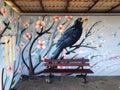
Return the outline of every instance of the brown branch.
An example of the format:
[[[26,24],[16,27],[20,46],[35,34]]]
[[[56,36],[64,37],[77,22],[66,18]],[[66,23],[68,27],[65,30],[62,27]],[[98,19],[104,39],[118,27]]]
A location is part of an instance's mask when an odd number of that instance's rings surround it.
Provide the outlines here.
[[[47,55],[50,50],[51,50],[52,44],[51,44],[49,48],[45,54],[44,54],[43,58]]]
[[[1,42],[0,44],[5,44],[5,42]],[[7,43],[8,44],[10,40],[8,40]]]
[[[4,34],[8,27],[10,23],[9,21],[5,26],[5,27],[1,33],[0,34],[0,40],[3,34]]]
[[[34,70],[42,63],[40,62],[35,65]]]
[[[31,37],[29,41],[26,45],[22,51],[22,60],[29,72],[30,69],[26,62],[25,61],[24,56],[24,52],[26,48],[30,42],[32,37]]]
[[[4,16],[3,15],[0,10],[0,15]]]
[[[101,22],[102,21],[97,21],[99,22],[94,23],[91,27],[86,34],[84,39],[79,43],[81,44],[76,45],[78,46],[73,49],[67,52],[66,54],[69,54],[75,50],[79,48],[86,39],[87,37],[88,39],[88,37],[91,32],[91,31],[95,25]]]
[[[75,55],[70,59],[73,59],[79,55],[80,54],[77,54]]]
[[[48,32],[53,26],[55,22],[55,20],[50,27],[48,29],[41,33],[42,35]]]
[[[5,44],[5,42],[1,42],[0,44]]]
[[[35,42],[40,36],[39,34],[33,41],[30,47],[29,52],[29,59],[30,57],[29,63],[30,69],[29,73],[32,74],[34,74],[34,70],[32,62],[32,55],[31,54],[32,48]]]
[[[55,36],[54,37],[55,31],[52,36],[52,40],[49,47],[47,51],[43,56],[43,58],[48,54],[51,49],[51,47],[52,47],[54,43],[53,44],[53,39]]]
[[[4,90],[4,86],[3,82],[4,76],[4,67],[2,70],[2,75],[1,82],[2,90]]]
[[[13,75],[10,85],[9,90],[12,90],[12,86],[15,78],[18,74],[17,70],[18,70],[19,65],[19,61],[17,67],[15,70],[16,60],[14,63],[14,68],[13,72],[14,70]]]
[[[20,37],[21,39],[21,35],[24,33],[27,28],[24,28],[21,32]]]
[[[46,16],[45,14],[42,19],[44,22],[44,20]],[[43,28],[42,26],[41,33],[43,32]]]
[[[47,55],[51,49],[54,43],[53,44],[53,39],[48,49],[44,55],[43,54],[43,59],[46,55],[47,57]],[[52,40],[53,38],[55,36],[52,36]]]
[[[19,59],[17,67],[15,71],[16,74],[19,67],[20,61]]]
[[[11,89],[13,83],[12,83],[15,77],[14,74],[15,76],[15,66],[16,62],[14,62],[14,68],[13,72],[14,70],[13,75],[10,85],[9,90]]]
[[[67,19],[62,25],[65,25],[68,21]]]
[[[90,48],[96,50],[96,47],[94,47],[86,45],[82,45],[79,47],[83,47]]]
[[[39,35],[32,41],[29,51],[29,59],[30,57],[29,64],[30,68],[29,73],[30,75],[34,75],[35,71],[34,73],[34,70],[36,67],[37,66],[33,67],[32,61],[32,57],[31,52],[32,54],[32,48],[37,39],[43,35],[44,34],[48,32],[53,26],[55,22],[55,20],[50,27],[44,31],[43,30],[43,26],[40,33],[39,32],[35,32]],[[44,21],[45,17],[45,15],[43,18]],[[38,64],[37,65],[38,67]]]
[[[31,46],[30,50],[31,50],[34,43],[38,38],[49,31],[53,26],[55,22],[55,20],[50,27],[48,29],[41,33],[37,33],[38,35],[33,41],[31,45]],[[36,65],[35,66],[33,69],[35,70],[37,67],[41,62],[40,62]],[[30,52],[30,53],[31,53],[32,52]],[[30,54],[30,56],[31,56],[31,55]]]
[[[44,69],[43,71],[41,71],[34,73],[34,75],[38,75],[42,73],[43,73]]]

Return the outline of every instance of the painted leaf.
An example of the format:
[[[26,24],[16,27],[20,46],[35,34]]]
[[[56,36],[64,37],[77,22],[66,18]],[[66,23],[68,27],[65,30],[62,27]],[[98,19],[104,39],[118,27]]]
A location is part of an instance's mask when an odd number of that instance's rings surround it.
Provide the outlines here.
[[[53,46],[57,43],[53,43],[52,46]]]
[[[15,81],[14,79],[11,84],[12,86],[15,82]]]
[[[11,30],[11,27],[6,28],[10,30]]]
[[[74,51],[72,51],[72,53],[77,53]]]
[[[48,34],[53,34],[50,32],[45,32]]]
[[[41,55],[39,55],[39,62],[41,62]]]

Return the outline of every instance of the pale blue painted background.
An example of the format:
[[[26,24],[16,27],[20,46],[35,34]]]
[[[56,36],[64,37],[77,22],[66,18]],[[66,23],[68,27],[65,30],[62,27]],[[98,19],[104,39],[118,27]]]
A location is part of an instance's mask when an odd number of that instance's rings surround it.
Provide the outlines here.
[[[120,19],[119,21],[120,16],[87,16],[89,21],[83,24],[84,30],[84,31],[80,40],[82,40],[83,37],[85,33],[85,30],[86,26],[90,26],[89,27],[93,24],[92,23],[99,21],[103,21],[101,23],[94,27],[92,31],[95,32],[93,31],[97,32],[95,33],[88,38],[86,39],[86,43],[91,42],[89,41],[93,40],[95,41],[93,45],[94,47],[102,42],[103,42],[102,47],[101,47],[96,50],[91,49],[87,48],[83,48],[83,47],[76,50],[76,53],[72,53],[66,57],[69,58],[70,58],[79,52],[81,51],[84,52],[80,54],[75,58],[89,58],[90,60],[91,69],[95,72],[94,73],[93,75],[100,76],[119,76],[120,74],[120,36]],[[42,16],[22,16],[22,21],[18,26],[18,21],[16,25],[13,21],[10,25],[12,29],[11,31],[7,30],[7,31],[5,34],[5,35],[12,34],[13,30],[17,29],[17,34],[14,34],[17,36],[17,40],[19,40],[20,31],[24,28],[23,27],[24,22],[29,21],[30,21],[30,28],[29,28],[25,31],[28,32],[32,33],[32,36],[35,37],[35,25],[37,20],[42,18],[40,17]],[[33,58],[33,62],[35,65],[38,61],[38,55],[42,55],[43,56],[46,51],[47,50],[49,45],[52,40],[55,40],[55,42],[58,42],[54,39],[52,39],[51,34],[46,34],[39,38],[39,40],[43,40],[46,41],[46,48],[44,49],[39,49],[35,51],[32,57]],[[0,78],[1,76],[1,71],[4,66],[5,70],[5,74],[7,73],[7,67],[5,67],[5,61],[4,46],[2,45],[0,45],[0,67]],[[16,62],[18,62],[20,60],[21,63],[21,54],[19,45],[21,44],[17,42],[16,47],[19,47],[19,50],[17,51],[16,52]],[[65,21],[64,16],[60,16],[62,19],[54,25],[50,32],[54,32],[58,26],[60,24]],[[49,27],[49,23],[50,25],[51,24],[54,16],[47,16],[45,21],[46,25],[48,23],[45,27]],[[70,24],[67,28],[71,26],[76,18],[81,17],[87,17],[85,16],[73,16],[73,20],[72,20],[69,22]],[[9,77],[7,81],[6,87],[5,90],[8,90],[10,82],[11,82],[11,78]],[[42,62],[39,67],[38,67],[36,71],[42,70],[45,68]],[[51,53],[48,53],[47,57],[50,58],[54,49],[55,49],[55,45],[50,52]],[[28,60],[28,52],[27,49],[24,55],[26,59],[27,62]],[[23,69],[22,74],[27,74],[25,67],[24,66],[22,62]],[[0,16],[0,22],[2,22],[4,20],[8,20],[8,18],[4,18]],[[4,5],[3,0],[0,0],[0,8]],[[27,43],[29,41],[27,41],[22,38],[20,41],[21,42]],[[20,74],[15,78],[16,82],[15,83],[19,80],[19,76],[22,75]],[[10,16],[10,12],[11,10],[8,6],[8,17]],[[13,16],[18,16],[18,15],[12,11],[12,14]],[[33,50],[36,48],[37,42],[36,42],[33,48]],[[57,38],[60,38],[60,33],[58,32]],[[5,40],[1,39],[0,42]],[[1,82],[0,83],[0,90],[1,88]],[[26,48],[29,49],[29,46]],[[91,66],[96,65],[93,67]],[[77,43],[79,43],[78,41]],[[3,75],[5,76],[7,75]],[[100,31],[97,31],[98,30]],[[0,79],[1,80],[1,77]],[[14,13],[14,15],[13,14]]]
[[[91,49],[87,48],[83,48],[83,47],[76,50],[76,54],[79,52],[80,51],[84,52],[76,57],[77,58],[82,58],[82,57],[86,58],[90,58],[90,64],[91,66],[97,63],[94,67],[91,69],[94,71],[94,75],[102,76],[105,75],[109,76],[114,75],[120,75],[120,70],[119,72],[120,66],[120,53],[119,55],[120,47],[120,42],[119,38],[120,32],[120,22],[119,20],[120,16],[87,16],[89,21],[83,24],[84,30],[82,37],[83,37],[85,33],[85,29],[88,25],[89,28],[92,24],[93,23],[98,21],[102,21],[102,22],[94,27],[92,31],[97,33],[95,33],[88,38],[87,38],[85,42],[87,43],[93,40],[95,41],[93,45],[94,46],[98,45],[102,42],[103,42],[102,47],[101,47],[96,50]],[[31,21],[33,21],[34,22],[26,32],[32,32],[34,38],[35,32],[36,31],[34,27],[35,27],[36,20],[41,19],[41,16],[24,16],[23,15],[22,20],[23,23],[31,19]],[[37,60],[37,58],[39,54],[43,55],[47,48],[45,49],[39,49],[34,53],[36,53],[33,57],[35,63]],[[48,38],[51,36],[47,34],[45,35],[44,35],[38,40],[42,40],[46,41],[46,48],[49,45],[48,40]],[[62,18],[58,24],[58,25],[56,23],[56,26],[51,30],[52,34],[56,28],[59,24],[65,20],[64,17],[65,16],[59,16]],[[81,17],[86,17],[84,16],[73,16],[73,20],[69,22],[72,23],[67,27],[70,27],[73,23],[76,18]],[[47,16],[46,23],[49,21],[49,23],[52,23],[52,18],[55,16]],[[55,46],[54,46],[51,51],[48,55],[48,58],[50,58],[52,53],[55,48]],[[72,57],[75,53],[72,54],[68,55],[67,59],[68,58]],[[60,37],[60,33],[58,32],[59,33],[57,37],[58,38]],[[93,58],[91,57],[95,55],[96,57]],[[41,69],[43,65],[41,65],[40,69]],[[36,46],[35,44],[34,49]],[[50,18],[50,20],[47,19]],[[26,52],[26,54],[25,57],[27,54]],[[98,63],[96,62],[100,62]]]

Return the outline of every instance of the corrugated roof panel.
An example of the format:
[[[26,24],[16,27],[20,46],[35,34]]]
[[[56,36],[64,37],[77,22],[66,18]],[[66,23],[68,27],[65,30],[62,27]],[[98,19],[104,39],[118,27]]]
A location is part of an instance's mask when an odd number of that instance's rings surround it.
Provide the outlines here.
[[[40,11],[41,9],[41,12],[43,8],[45,10],[43,11],[48,11],[48,12],[52,11],[53,12],[57,12],[61,11],[66,12],[66,10],[65,10],[67,5],[69,6],[67,7],[69,12],[73,12],[75,11],[82,12],[80,11],[86,12],[84,11],[88,10],[89,7],[90,9],[89,12],[103,12],[108,11],[113,7],[117,5],[119,2],[120,4],[120,0],[99,0],[95,5],[94,4],[94,1],[92,0],[69,0],[68,3],[69,1],[68,5],[66,0],[40,0],[42,1],[38,0],[23,0],[25,1],[19,0],[17,1],[13,0],[17,5],[14,4],[14,3],[9,6],[14,7],[15,7],[19,6],[18,8],[19,10],[19,7],[24,11],[27,12],[31,12]],[[111,11],[116,11],[116,12],[120,11],[120,8],[118,7],[115,9]],[[90,8],[92,5],[94,5],[92,8]],[[40,5],[43,4],[43,7]],[[4,0],[6,1],[8,0]]]
[[[111,8],[109,7],[96,7],[92,8],[92,11],[90,12],[104,12],[109,10]]]
[[[65,6],[67,4],[64,2],[47,2],[43,1],[43,6]]]
[[[72,11],[76,10],[74,11],[85,11],[89,8],[85,7],[76,7],[72,8],[74,7],[69,7],[68,10]]]
[[[109,2],[103,3],[102,7],[103,6],[112,6],[118,4],[118,2],[112,2],[114,3]]]
[[[111,11],[112,12],[119,12],[120,14],[120,6]]]

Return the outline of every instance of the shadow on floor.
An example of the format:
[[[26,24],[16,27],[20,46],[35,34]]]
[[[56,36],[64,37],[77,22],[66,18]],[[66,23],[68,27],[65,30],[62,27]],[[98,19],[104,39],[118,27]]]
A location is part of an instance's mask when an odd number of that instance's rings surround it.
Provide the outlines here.
[[[16,90],[120,90],[120,77],[100,77],[102,76],[96,77],[88,77],[87,80],[88,81],[85,85],[83,82],[83,79],[81,78],[66,76],[63,77],[63,76],[59,77],[55,77],[52,79],[52,83],[51,84],[47,84],[45,81],[45,77],[35,78],[37,79],[31,79],[19,81],[15,87],[16,88],[18,89]]]

